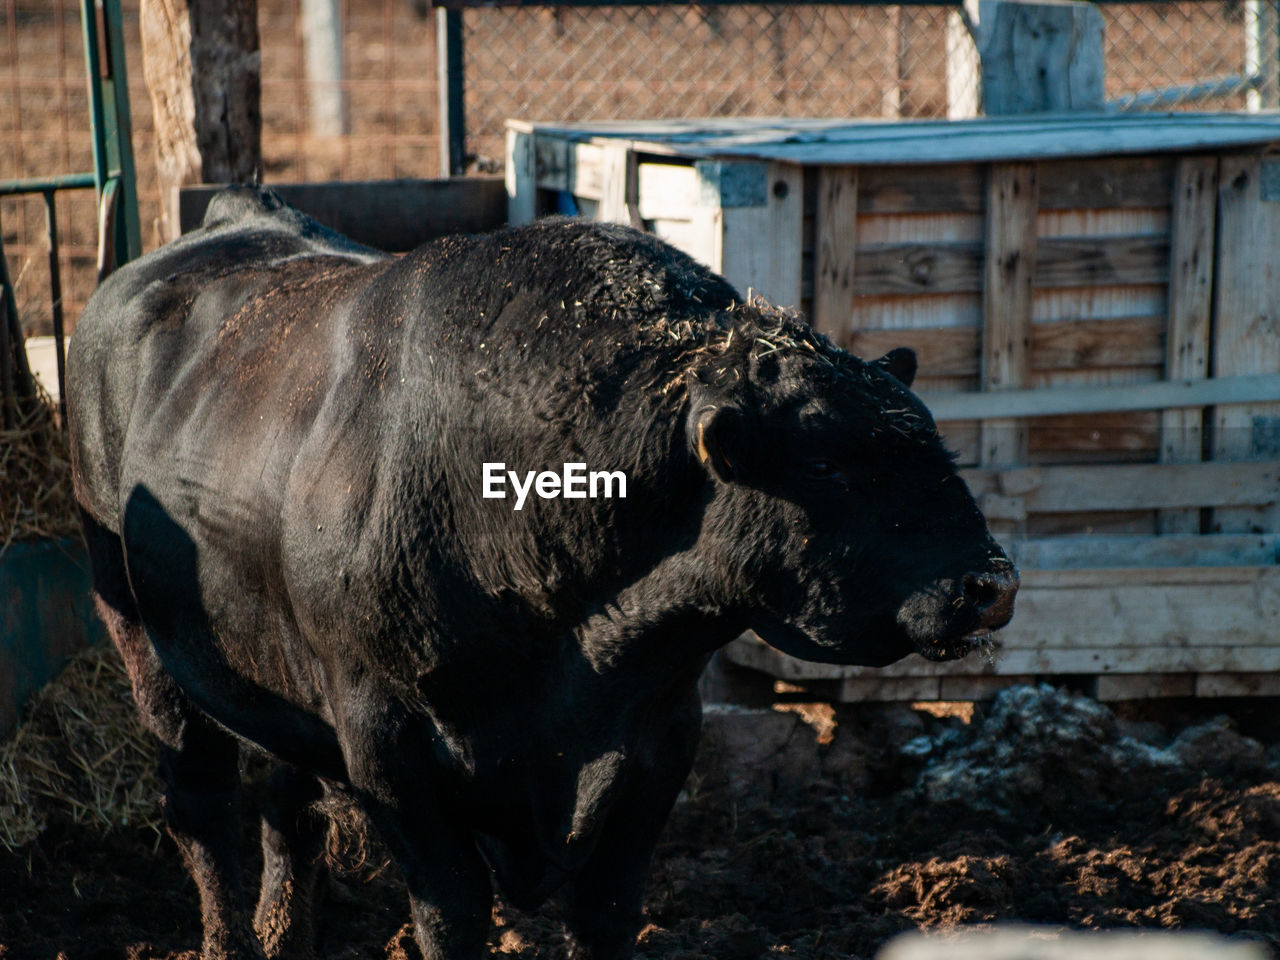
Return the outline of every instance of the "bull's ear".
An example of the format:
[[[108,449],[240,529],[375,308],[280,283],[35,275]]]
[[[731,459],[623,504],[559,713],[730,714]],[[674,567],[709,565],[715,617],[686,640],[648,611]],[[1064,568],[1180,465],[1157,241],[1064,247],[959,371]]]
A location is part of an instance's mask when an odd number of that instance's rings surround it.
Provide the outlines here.
[[[875,361],[874,364],[897,379],[905,386],[910,387],[916,374],[918,364],[915,352],[911,348],[901,347],[890,351]]]
[[[743,452],[746,439],[742,411],[735,404],[721,404],[706,403],[694,405],[690,412],[688,424],[688,433],[690,445],[699,462],[723,483],[731,482],[741,469]]]

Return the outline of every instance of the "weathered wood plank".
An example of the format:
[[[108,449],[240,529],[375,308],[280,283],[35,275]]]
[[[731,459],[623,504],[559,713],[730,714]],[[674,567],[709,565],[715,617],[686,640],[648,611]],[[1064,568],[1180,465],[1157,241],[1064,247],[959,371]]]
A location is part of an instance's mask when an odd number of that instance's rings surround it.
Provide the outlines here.
[[[1064,387],[1048,389],[1007,391],[998,396],[981,393],[959,393],[919,394],[938,420],[1060,415],[1232,404],[1275,403],[1280,397],[1280,374],[1265,374],[1216,378],[1202,381],[1170,381],[1118,386]]]
[[[1173,188],[1174,162],[1169,156],[1119,156],[1113,157],[1039,161],[1040,210],[1143,208],[1168,207]],[[861,168],[859,208],[866,214],[883,214],[954,212],[982,213],[985,201],[985,175],[980,164],[950,164],[931,167],[926,171],[907,165],[868,166]]]
[[[1055,370],[1090,367],[1135,367],[1159,364],[1164,360],[1164,321],[1158,317],[1134,317],[1117,319],[1066,321],[1036,324],[1032,327],[1030,364],[1032,370]]]
[[[1005,469],[973,468],[962,470],[961,475],[976,498],[991,495],[1021,498],[1028,512],[1060,513],[1091,510],[1137,510],[1186,507],[1235,507],[1280,503],[1280,460],[1267,462],[1164,464],[1132,464],[1108,466],[1064,466]]]
[[[1061,238],[1127,237],[1146,236],[1168,238],[1170,231],[1170,214],[1167,196],[1162,206],[1151,208],[1137,208],[1041,210],[1037,223],[1037,234],[1042,239]]]
[[[1033,280],[1038,268],[1036,234],[1038,206],[1038,184],[1033,164],[993,164],[988,171],[983,297],[980,383],[983,391],[997,393],[1026,386],[1030,371],[1029,360]],[[1018,421],[994,419],[981,426],[980,461],[985,466],[1025,463],[1027,450],[1025,427]]]
[[[530,222],[537,216],[537,183],[535,173],[535,138],[534,133],[508,126],[505,147],[505,188],[507,199],[507,210],[506,217],[509,224],[516,225]]]
[[[1030,367],[1032,371],[1059,370],[1102,367],[1149,367],[1161,364],[1164,358],[1163,319],[1155,317],[1136,317],[1111,320],[1091,320],[1036,324],[1031,328]],[[921,377],[940,376],[976,376],[979,372],[979,331],[971,326],[927,329],[865,329],[852,331],[847,347],[858,356],[875,357],[897,346],[909,346],[917,352]]]
[[[1141,284],[1166,282],[1168,277],[1169,245],[1167,237],[1139,235],[1126,237],[1055,238],[1042,240],[1038,246],[1035,285],[1039,288],[1068,287],[1108,284]]]
[[[1131,285],[1120,286],[1094,286],[1037,290],[1034,297],[1033,310],[1033,322],[1040,323],[1077,320],[1099,320],[1146,316],[1166,317],[1168,312],[1168,295],[1167,284]]]
[[[864,296],[858,291],[855,282],[855,294],[852,305],[851,326],[854,330],[879,328],[890,329],[968,327],[979,330],[982,321],[981,298],[978,292],[947,294]]]
[[[1272,672],[1266,673],[1228,673],[1206,672],[1197,674],[1194,679],[1194,695],[1203,697],[1280,696],[1280,674]]]
[[[848,703],[861,702],[893,702],[942,699],[940,695],[940,680],[936,677],[883,678],[869,676],[844,679],[836,696],[840,702]]]
[[[642,226],[637,199],[638,186],[635,155],[626,141],[606,143],[602,148],[602,181],[603,189],[597,214],[598,219],[607,222],[621,223],[637,228]]]
[[[977,163],[933,166],[923,177],[920,170],[898,165],[865,167],[860,169],[859,209],[868,214],[956,212],[983,213],[985,200],[985,169]]]
[[[984,250],[981,243],[905,243],[861,246],[857,252],[854,286],[859,295],[872,296],[890,294],[967,293],[980,292]]]
[[[1270,565],[1280,563],[1280,534],[1239,534],[1189,535],[1119,536],[1095,535],[1005,540],[1003,546],[1020,569],[1083,569]]]
[[[1013,675],[995,676],[973,675],[947,675],[939,678],[939,700],[975,701],[992,699],[1000,690],[1016,685],[1033,683],[1037,679],[1032,675]]]
[[[1184,157],[1178,161],[1174,187],[1169,294],[1169,319],[1166,343],[1166,377],[1181,380],[1202,379],[1208,375],[1209,341],[1212,302],[1215,234],[1217,215],[1218,157]],[[1162,412],[1160,458],[1163,463],[1200,461],[1203,442],[1204,410],[1192,408]],[[1199,510],[1165,511],[1157,518],[1161,532],[1197,532],[1201,526]]]
[[[952,212],[921,214],[868,214],[863,212],[858,214],[857,231],[857,242],[863,246],[906,243],[979,243],[983,240],[985,226],[983,217],[980,213]]]
[[[1049,238],[1036,242],[1032,280],[1036,288],[1049,288],[1164,283],[1168,278],[1169,240],[1156,235],[1088,238]],[[986,253],[981,243],[936,243],[871,244],[858,249],[854,288],[862,295],[977,292],[980,288]]]
[[[1170,156],[1124,156],[1041,161],[1039,166],[1041,210],[1080,209],[1143,208],[1167,207],[1173,189],[1174,163]]]
[[[973,328],[955,327],[954,328],[853,330],[849,336],[846,347],[856,355],[863,357],[877,357],[897,347],[909,347],[916,351],[920,377],[957,376],[976,376],[979,370],[979,331]]]
[[[1196,694],[1196,675],[1185,673],[1158,673],[1131,675],[1102,675],[1097,678],[1095,695],[1098,700],[1107,702],[1191,696]]]
[[[1219,224],[1216,266],[1213,361],[1214,378],[1280,371],[1280,265],[1275,252],[1280,249],[1280,202],[1263,194],[1262,164],[1276,164],[1273,157],[1226,156],[1221,161],[1219,187]],[[1280,403],[1256,402],[1213,412],[1215,459],[1249,459],[1280,455]],[[1215,513],[1212,519],[1215,530],[1280,529],[1280,510],[1273,507],[1261,512]]]
[[[818,174],[818,205],[816,229],[817,247],[813,315],[815,328],[833,339],[838,345],[845,346],[849,344],[857,239],[858,193],[858,170],[852,167],[822,167]]]
[[[720,212],[723,234],[719,272],[745,295],[748,289],[753,289],[780,306],[798,306],[802,300],[803,206],[803,169],[797,165],[771,162],[766,169],[766,197],[763,205],[721,206]]]

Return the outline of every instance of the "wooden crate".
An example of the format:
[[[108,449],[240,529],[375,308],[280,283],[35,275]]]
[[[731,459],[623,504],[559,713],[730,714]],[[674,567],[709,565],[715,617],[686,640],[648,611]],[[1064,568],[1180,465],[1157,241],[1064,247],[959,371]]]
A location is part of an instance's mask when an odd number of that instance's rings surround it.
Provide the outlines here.
[[[945,122],[721,120],[585,124],[508,124],[508,216],[514,223],[557,210],[649,228],[722,273],[735,285],[802,308],[818,328],[860,356],[911,345],[921,358],[916,388],[930,406],[996,532],[1024,572],[1017,613],[995,660],[936,665],[914,657],[882,670],[802,664],[747,638],[730,646],[727,657],[790,681],[837,680],[848,698],[948,698],[984,694],[1015,680],[1064,674],[1097,676],[1100,696],[1273,694],[1280,684],[1280,234],[1280,117],[1272,115],[1078,115]]]

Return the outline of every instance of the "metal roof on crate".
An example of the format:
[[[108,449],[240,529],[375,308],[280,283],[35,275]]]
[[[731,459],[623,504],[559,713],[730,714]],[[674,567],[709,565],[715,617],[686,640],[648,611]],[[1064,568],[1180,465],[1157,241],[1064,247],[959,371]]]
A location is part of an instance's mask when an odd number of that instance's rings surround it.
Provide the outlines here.
[[[1280,112],[1248,114],[1207,114],[1203,113],[1137,114],[1092,113],[923,121],[771,118],[729,118],[617,121],[571,123],[508,121],[512,129],[578,142],[599,139],[626,139],[645,152],[700,158],[739,157],[813,165],[846,164],[925,164],[1155,153],[1280,143]]]

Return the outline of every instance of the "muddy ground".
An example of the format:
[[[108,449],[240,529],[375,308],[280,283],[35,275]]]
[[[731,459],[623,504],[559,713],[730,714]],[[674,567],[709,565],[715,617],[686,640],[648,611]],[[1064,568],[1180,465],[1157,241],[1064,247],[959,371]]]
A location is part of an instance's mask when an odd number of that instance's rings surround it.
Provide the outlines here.
[[[972,711],[962,705],[946,717],[903,706],[786,705],[764,710],[710,708],[701,757],[656,856],[647,901],[648,925],[639,939],[638,957],[735,959],[870,957],[898,931],[1012,920],[1082,927],[1204,928],[1280,945],[1280,729],[1274,702],[1160,704],[1114,710],[1060,689],[1019,687]],[[54,811],[36,839],[0,857],[0,956],[6,960],[194,959],[199,936],[195,893],[172,847],[145,824],[102,829]],[[376,851],[364,865],[332,881],[320,952],[322,958],[416,958],[396,871]],[[526,917],[497,904],[491,953],[516,958],[563,958],[554,904]]]

